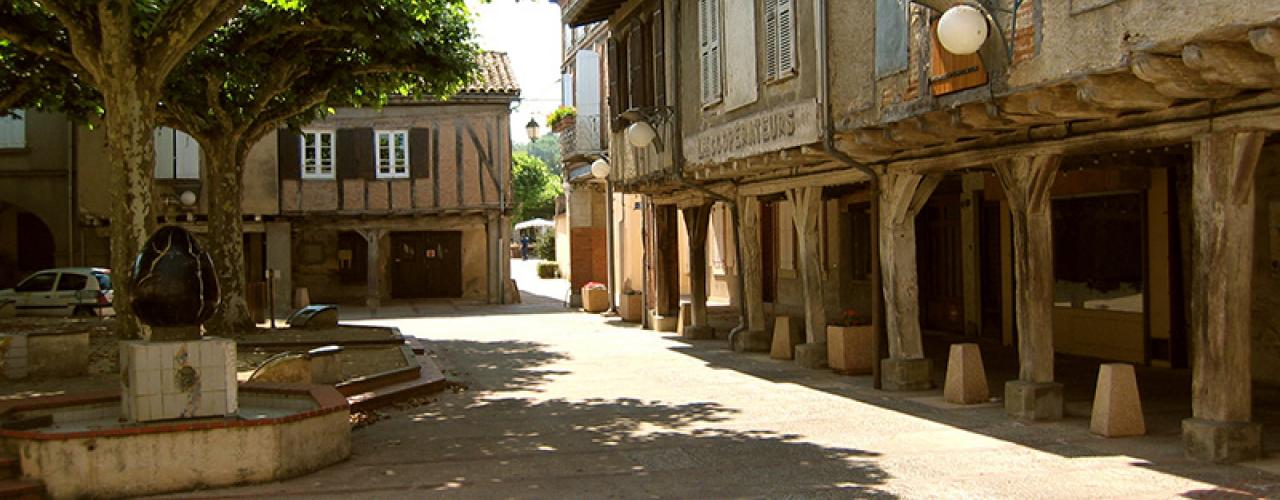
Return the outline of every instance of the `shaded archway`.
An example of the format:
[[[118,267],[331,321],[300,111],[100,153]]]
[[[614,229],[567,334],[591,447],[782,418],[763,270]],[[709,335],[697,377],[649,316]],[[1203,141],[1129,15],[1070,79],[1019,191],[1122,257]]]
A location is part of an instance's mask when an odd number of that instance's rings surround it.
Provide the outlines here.
[[[16,205],[0,202],[0,288],[10,288],[26,275],[39,270],[54,267],[56,247],[54,236],[50,228],[39,216]]]

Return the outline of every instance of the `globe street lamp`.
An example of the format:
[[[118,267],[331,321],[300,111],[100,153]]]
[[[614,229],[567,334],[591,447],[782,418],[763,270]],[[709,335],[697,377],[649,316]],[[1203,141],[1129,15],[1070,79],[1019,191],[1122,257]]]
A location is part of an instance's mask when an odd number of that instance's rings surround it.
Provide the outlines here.
[[[985,14],[975,7],[968,5],[957,5],[946,10],[942,15],[937,26],[937,34],[939,42],[948,52],[958,55],[968,55],[977,52],[986,41],[988,34],[988,24]]]

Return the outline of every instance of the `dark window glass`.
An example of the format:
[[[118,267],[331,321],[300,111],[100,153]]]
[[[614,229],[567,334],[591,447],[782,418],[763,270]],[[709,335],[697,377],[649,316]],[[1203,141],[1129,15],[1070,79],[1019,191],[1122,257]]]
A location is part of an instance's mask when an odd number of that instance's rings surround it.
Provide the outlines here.
[[[367,264],[368,260],[367,243],[364,237],[354,231],[344,231],[339,233],[338,254],[340,280],[342,284],[358,284],[367,282]]]
[[[871,253],[869,204],[858,204],[850,207],[850,218],[852,227],[851,242],[853,249],[851,267],[854,280],[869,280],[871,272]]]
[[[1135,193],[1053,200],[1054,269],[1055,273],[1055,306],[1069,308],[1143,313],[1143,197]]]
[[[70,273],[62,273],[57,285],[57,291],[77,291],[85,289],[87,282],[87,277],[83,275]]]
[[[99,285],[99,289],[104,290],[111,290],[113,289],[111,281],[110,276],[105,274],[95,273],[94,275],[97,280]]]
[[[28,278],[18,285],[15,290],[19,292],[43,292],[52,290],[56,280],[57,275],[54,273],[41,273]]]

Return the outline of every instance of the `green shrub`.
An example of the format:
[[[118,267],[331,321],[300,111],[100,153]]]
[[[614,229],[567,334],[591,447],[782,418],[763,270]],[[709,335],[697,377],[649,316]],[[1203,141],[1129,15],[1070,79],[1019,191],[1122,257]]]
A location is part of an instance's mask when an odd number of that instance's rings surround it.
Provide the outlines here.
[[[534,255],[539,259],[549,261],[554,261],[556,257],[555,252],[555,237],[553,232],[547,231],[540,235],[534,243]]]
[[[559,267],[557,262],[551,261],[543,261],[538,263],[537,268],[537,273],[540,278],[549,279],[558,277],[559,273]]]

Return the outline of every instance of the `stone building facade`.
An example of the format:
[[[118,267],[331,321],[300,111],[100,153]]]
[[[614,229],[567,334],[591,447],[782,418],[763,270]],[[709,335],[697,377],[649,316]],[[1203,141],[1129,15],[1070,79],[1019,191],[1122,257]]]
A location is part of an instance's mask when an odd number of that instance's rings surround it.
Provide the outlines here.
[[[1251,417],[1251,383],[1280,383],[1276,299],[1278,147],[1274,144],[1280,116],[1280,6],[1216,1],[1172,4],[1153,0],[1006,0],[980,3],[990,34],[976,54],[952,54],[937,41],[938,18],[959,3],[946,0],[871,0],[855,2],[774,0],[578,0],[561,4],[566,25],[609,21],[609,87],[616,92],[610,153],[616,190],[645,195],[649,304],[659,315],[672,313],[677,303],[680,259],[672,255],[683,220],[690,242],[704,237],[714,206],[723,205],[734,215],[742,260],[740,296],[746,320],[732,336],[735,349],[767,349],[774,319],[785,314],[804,327],[797,361],[818,366],[826,356],[825,329],[849,309],[871,312],[888,348],[881,355],[879,379],[889,391],[928,388],[934,368],[922,352],[926,331],[1000,341],[1019,350],[1020,375],[1003,389],[1006,408],[1015,418],[1052,419],[1062,415],[1062,387],[1054,378],[1055,355],[1067,354],[1192,371],[1192,411],[1183,428],[1189,454],[1223,462],[1258,456],[1261,432]],[[689,245],[694,325],[706,325],[705,246]],[[639,123],[654,129],[658,138],[642,148],[626,143],[624,130]]]

